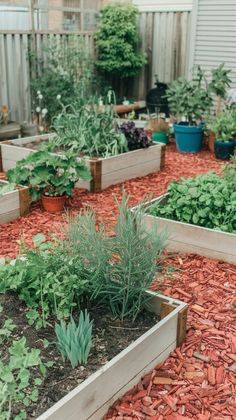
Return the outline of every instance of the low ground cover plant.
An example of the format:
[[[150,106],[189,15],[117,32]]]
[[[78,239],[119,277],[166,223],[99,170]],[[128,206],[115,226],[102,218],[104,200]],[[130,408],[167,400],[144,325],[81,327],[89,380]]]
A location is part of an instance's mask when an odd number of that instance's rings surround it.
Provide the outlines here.
[[[235,182],[236,176],[236,157],[232,162],[225,165],[223,171],[223,175],[220,176],[213,172],[191,178],[171,182],[168,188],[168,199],[166,204],[162,205],[152,204],[148,210],[150,214],[174,220],[231,233],[236,233],[236,186]]]

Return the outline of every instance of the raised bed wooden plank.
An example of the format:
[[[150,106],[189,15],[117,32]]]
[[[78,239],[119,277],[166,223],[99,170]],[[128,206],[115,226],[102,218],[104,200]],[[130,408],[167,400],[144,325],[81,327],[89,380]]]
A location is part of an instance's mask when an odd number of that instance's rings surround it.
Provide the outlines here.
[[[147,373],[159,363],[165,360],[176,347],[178,340],[178,314],[188,306],[184,303],[156,294],[152,292],[148,292],[152,298],[148,306],[159,315],[162,304],[166,302],[170,304],[172,308],[171,312],[158,323],[109,362],[97,372],[92,375],[46,412],[40,416],[38,420],[88,420],[101,420],[111,404],[141,379],[141,377]]]
[[[87,164],[90,168],[93,179],[91,182],[79,181],[76,186],[80,188],[84,188],[92,192],[99,192],[112,185],[134,178],[144,176],[163,169],[165,161],[165,145],[158,143],[146,149],[141,149],[106,158],[92,159],[87,159]],[[6,172],[9,169],[14,167],[17,161],[26,157],[35,150],[27,148],[27,144],[36,141],[40,138],[46,140],[50,135],[43,135],[41,136],[35,136],[22,139],[16,139],[12,141],[4,142],[1,144],[2,166],[2,170]],[[20,145],[25,145],[25,147],[18,146]]]
[[[193,253],[211,258],[222,260],[231,263],[236,263],[236,234],[222,232],[185,223],[154,216],[143,213],[143,223],[147,230],[151,230],[155,224],[161,230],[166,230],[169,234],[169,241],[167,247],[168,250],[182,253]],[[149,204],[147,203],[146,208],[152,203],[161,203],[165,201],[168,195],[165,195],[153,200]]]
[[[30,202],[29,191],[27,187],[18,187],[13,191],[9,192],[0,197],[0,224],[7,223],[15,219],[28,213],[29,211],[29,204]],[[5,181],[1,181],[1,183],[8,183]]]

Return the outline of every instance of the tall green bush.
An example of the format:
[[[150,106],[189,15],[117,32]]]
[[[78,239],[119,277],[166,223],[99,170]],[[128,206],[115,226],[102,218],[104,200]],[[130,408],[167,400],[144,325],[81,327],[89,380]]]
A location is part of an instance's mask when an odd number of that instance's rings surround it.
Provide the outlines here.
[[[106,75],[117,77],[121,79],[137,75],[141,68],[146,62],[146,56],[138,51],[139,43],[139,36],[137,26],[138,9],[131,5],[109,5],[101,11],[99,22],[98,30],[96,34],[96,41],[97,59],[96,63],[98,70],[99,70]]]

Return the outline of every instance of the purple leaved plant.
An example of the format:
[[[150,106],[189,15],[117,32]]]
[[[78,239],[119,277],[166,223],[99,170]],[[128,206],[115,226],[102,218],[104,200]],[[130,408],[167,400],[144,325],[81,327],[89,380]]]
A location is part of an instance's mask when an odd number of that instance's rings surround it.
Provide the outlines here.
[[[150,146],[150,141],[144,129],[135,127],[135,123],[132,121],[127,121],[129,122],[124,122],[120,127],[121,132],[125,135],[126,138],[128,143],[128,148],[130,151],[142,148],[146,148]]]

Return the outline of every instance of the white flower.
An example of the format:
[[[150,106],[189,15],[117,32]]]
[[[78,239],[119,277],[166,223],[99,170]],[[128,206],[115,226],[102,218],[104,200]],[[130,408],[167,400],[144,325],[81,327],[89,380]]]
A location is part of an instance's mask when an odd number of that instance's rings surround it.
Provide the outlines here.
[[[62,99],[61,98],[61,95],[59,93],[56,98],[58,100]]]
[[[40,113],[41,109],[40,107],[36,107],[36,112],[39,113]]]
[[[75,168],[69,168],[68,172],[70,173],[68,174],[76,174],[76,172]]]
[[[37,95],[40,95],[41,93],[41,91],[39,89],[37,92]]]
[[[58,176],[62,176],[64,173],[65,172],[63,168],[58,168],[57,172]]]
[[[39,94],[38,97],[40,100],[43,99],[43,95],[41,94]]]
[[[48,112],[49,111],[45,108],[43,108],[42,111],[42,115],[45,116]]]

